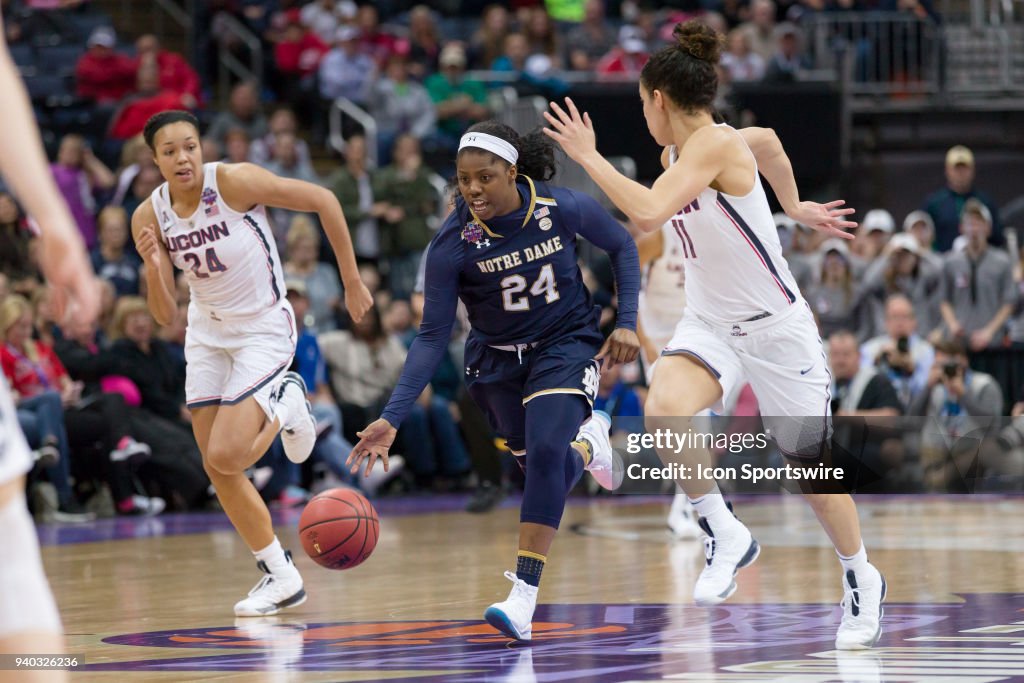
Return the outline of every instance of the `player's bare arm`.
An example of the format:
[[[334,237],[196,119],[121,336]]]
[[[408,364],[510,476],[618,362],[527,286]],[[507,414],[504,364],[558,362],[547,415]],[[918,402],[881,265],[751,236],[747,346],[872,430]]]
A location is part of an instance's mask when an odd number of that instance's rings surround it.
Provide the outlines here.
[[[358,322],[373,304],[372,297],[359,276],[349,229],[340,205],[333,193],[323,187],[308,182],[280,177],[254,164],[243,163],[239,164],[223,164],[218,167],[218,184],[225,202],[231,207],[245,209],[260,204],[297,211],[317,213],[335,253],[344,287],[346,308],[354,320]]]
[[[143,260],[143,270],[147,285],[147,303],[156,322],[161,325],[166,325],[173,321],[177,311],[177,305],[175,297],[174,269],[160,235],[156,216],[152,207],[151,199],[147,198],[133,213],[131,225],[133,238],[140,256]]]
[[[754,154],[760,172],[767,179],[786,214],[799,223],[842,239],[853,239],[853,233],[846,230],[856,228],[857,223],[844,218],[854,213],[855,209],[845,206],[845,200],[837,200],[824,204],[800,200],[799,193],[791,163],[775,131],[769,128],[751,127],[737,130]]]
[[[566,110],[552,101],[551,112],[545,112],[545,116],[551,127],[543,129],[546,134],[560,144],[565,153],[579,163],[615,204],[644,232],[653,232],[678,211],[678,207],[687,205],[716,180],[725,169],[728,155],[723,154],[723,148],[728,149],[731,133],[718,128],[708,127],[694,133],[680,152],[679,162],[670,168],[649,188],[619,173],[596,149],[596,140],[589,114],[581,115],[571,99],[566,98]]]

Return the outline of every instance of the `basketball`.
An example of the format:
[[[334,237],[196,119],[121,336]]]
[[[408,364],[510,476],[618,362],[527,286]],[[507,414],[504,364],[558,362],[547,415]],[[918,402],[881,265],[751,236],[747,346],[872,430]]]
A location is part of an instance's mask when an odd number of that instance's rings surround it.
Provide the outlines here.
[[[303,511],[299,523],[299,534],[303,548],[309,557],[324,568],[342,570],[357,566],[366,560],[374,550],[379,536],[379,521],[376,511],[364,495],[355,490],[338,488],[325,491],[312,498]]]

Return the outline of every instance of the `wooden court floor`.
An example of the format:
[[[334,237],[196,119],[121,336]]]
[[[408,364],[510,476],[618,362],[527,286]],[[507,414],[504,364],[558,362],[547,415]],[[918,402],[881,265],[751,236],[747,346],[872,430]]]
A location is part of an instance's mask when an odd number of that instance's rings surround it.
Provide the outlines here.
[[[839,619],[840,572],[833,552],[809,510],[796,498],[759,496],[737,500],[736,510],[765,548],[756,564],[738,574],[739,592],[724,606],[703,609],[692,605],[692,587],[705,558],[701,541],[674,541],[663,528],[668,499],[651,497],[576,499],[570,504],[543,577],[532,645],[512,646],[481,620],[484,608],[507,595],[510,585],[501,572],[513,568],[517,517],[514,500],[492,514],[470,515],[426,498],[404,509],[380,505],[381,538],[375,554],[359,568],[342,572],[324,570],[302,555],[295,530],[298,510],[278,516],[278,536],[295,551],[310,597],[306,604],[275,618],[235,620],[231,607],[260,578],[248,551],[219,515],[100,521],[94,529],[42,527],[44,561],[65,622],[70,651],[86,661],[73,681],[508,681],[868,681],[1024,681],[1024,497],[861,497],[861,517],[871,560],[884,572],[889,586],[883,639],[874,651],[851,654],[835,653],[832,642]]]

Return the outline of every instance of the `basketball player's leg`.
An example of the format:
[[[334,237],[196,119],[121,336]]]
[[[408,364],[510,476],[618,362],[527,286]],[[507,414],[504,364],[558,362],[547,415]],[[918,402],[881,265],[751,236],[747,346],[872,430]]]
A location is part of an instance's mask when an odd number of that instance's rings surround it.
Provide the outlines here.
[[[806,466],[829,460],[831,435],[830,410],[831,377],[812,315],[805,306],[795,309],[763,339],[755,338],[745,365],[762,414],[780,449],[790,461]],[[836,649],[863,649],[872,647],[881,635],[881,604],[885,596],[885,582],[880,572],[867,561],[855,502],[848,493],[822,492],[804,485],[804,496],[835,547],[843,571],[844,615],[836,639]],[[823,487],[825,491],[837,489],[837,482],[827,482]]]
[[[740,384],[742,364],[730,345],[704,323],[691,314],[685,313],[654,372],[654,378],[645,407],[647,432],[663,429],[676,434],[707,432],[706,421],[697,416],[709,409],[730,401]],[[750,565],[757,559],[760,549],[750,532],[733,514],[726,504],[716,482],[689,476],[678,482],[701,517],[700,526],[711,539],[706,546],[707,561],[694,588],[694,601],[705,606],[717,604],[729,598],[737,589],[735,574],[739,569]],[[702,441],[677,450],[673,448],[659,449],[659,456],[666,464],[677,463],[694,471],[697,466],[706,467],[712,464],[711,455]]]
[[[24,478],[20,476],[0,484],[0,546],[5,550],[0,566],[0,642],[0,654],[59,654],[64,652],[65,645],[59,614],[43,570],[36,533],[24,496]],[[55,682],[68,680],[66,672],[57,670],[39,671],[0,671],[0,682]]]

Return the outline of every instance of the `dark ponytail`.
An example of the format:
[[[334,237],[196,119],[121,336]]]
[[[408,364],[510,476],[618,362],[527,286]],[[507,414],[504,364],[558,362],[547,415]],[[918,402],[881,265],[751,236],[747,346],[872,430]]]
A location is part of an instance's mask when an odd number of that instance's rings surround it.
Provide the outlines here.
[[[673,32],[676,44],[663,48],[650,59],[641,71],[640,81],[649,92],[659,90],[685,112],[711,111],[718,87],[717,67],[724,40],[714,29],[699,21],[692,20],[685,23],[677,24]]]
[[[510,143],[517,151],[519,156],[516,165],[519,173],[536,180],[546,181],[551,179],[557,171],[554,142],[542,133],[540,126],[522,137],[509,126],[492,119],[475,124],[468,129],[465,133],[485,133],[502,139]]]

